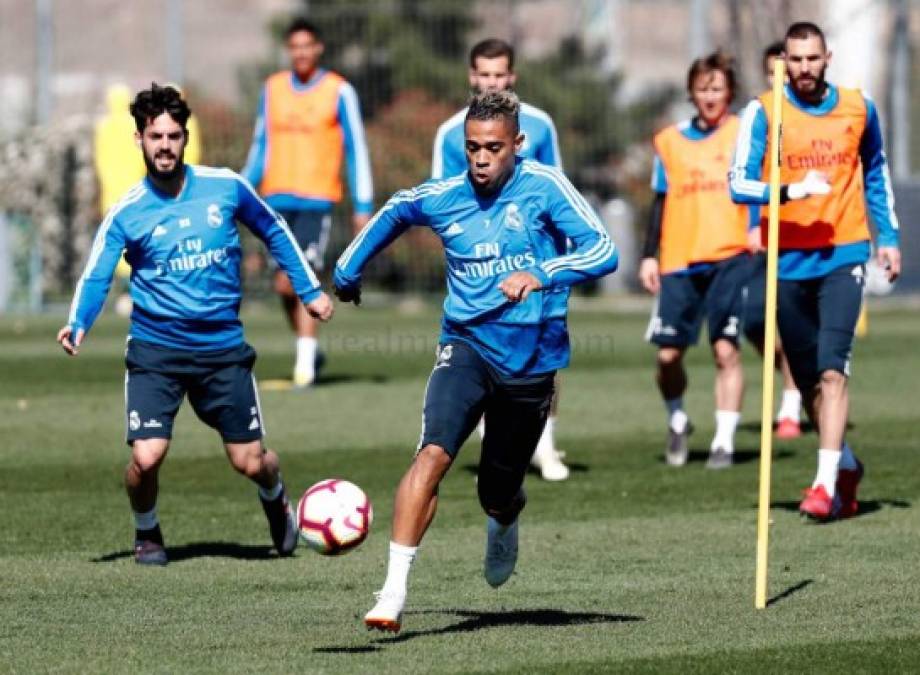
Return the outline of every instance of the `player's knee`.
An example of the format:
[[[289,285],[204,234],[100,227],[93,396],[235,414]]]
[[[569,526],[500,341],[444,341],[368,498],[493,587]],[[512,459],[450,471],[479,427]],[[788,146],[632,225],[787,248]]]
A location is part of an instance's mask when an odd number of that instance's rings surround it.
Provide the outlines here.
[[[452,462],[452,458],[443,447],[434,444],[430,444],[423,447],[416,455],[413,466],[413,471],[420,480],[437,483],[443,476],[449,468]]]
[[[132,454],[131,463],[137,472],[143,474],[156,471],[164,459],[168,448],[168,441],[161,439],[139,439],[132,442]]]
[[[822,391],[833,390],[840,390],[846,385],[847,377],[842,372],[835,370],[829,369],[821,372],[820,377],[820,386]]]
[[[507,487],[498,482],[491,481],[485,476],[480,476],[477,486],[479,501],[484,512],[504,525],[509,524],[515,520],[526,504],[526,498],[523,488],[509,494]]]
[[[658,365],[664,368],[672,367],[680,364],[684,352],[680,349],[675,347],[661,347],[658,352],[657,357]]]
[[[713,352],[717,368],[724,369],[735,367],[740,364],[740,351],[736,345],[728,340],[717,340],[713,345]]]

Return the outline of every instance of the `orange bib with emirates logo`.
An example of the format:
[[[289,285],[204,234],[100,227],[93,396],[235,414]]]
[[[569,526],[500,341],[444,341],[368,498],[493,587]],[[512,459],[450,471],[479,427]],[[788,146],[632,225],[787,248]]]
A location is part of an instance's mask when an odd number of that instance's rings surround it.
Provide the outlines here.
[[[676,126],[668,127],[654,137],[654,146],[665,170],[668,187],[664,207],[660,251],[660,271],[665,274],[685,269],[692,263],[714,262],[728,258],[748,249],[747,238],[748,209],[731,201],[727,178],[739,125],[737,116],[731,115],[720,127],[705,138],[694,140],[686,138]]]
[[[825,173],[831,186],[831,193],[825,196],[812,196],[782,204],[779,211],[780,225],[779,245],[781,249],[816,249],[863,241],[869,239],[862,170],[859,147],[866,123],[866,106],[861,92],[853,89],[838,88],[838,104],[826,115],[813,115],[784,100],[781,148],[781,184],[801,181],[810,169]],[[772,110],[772,91],[760,96],[769,126]],[[770,143],[768,139],[765,157],[764,180],[768,179],[766,163],[770,155]],[[767,232],[767,217],[761,217],[761,230],[765,242]]]
[[[266,195],[285,193],[337,202],[342,198],[343,190],[340,176],[343,159],[343,132],[338,120],[337,109],[341,76],[327,72],[318,83],[305,91],[297,91],[292,87],[290,70],[271,75],[266,84],[266,120],[267,130],[266,163],[261,186],[262,193]]]

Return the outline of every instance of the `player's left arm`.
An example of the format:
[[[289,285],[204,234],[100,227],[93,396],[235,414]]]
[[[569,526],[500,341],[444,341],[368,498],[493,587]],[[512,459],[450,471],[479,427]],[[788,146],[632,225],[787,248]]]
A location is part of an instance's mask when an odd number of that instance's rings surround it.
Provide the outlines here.
[[[343,81],[339,88],[338,109],[338,117],[343,133],[348,179],[350,185],[356,224],[364,225],[373,211],[373,184],[371,167],[358,96],[351,84]]]
[[[561,172],[550,168],[542,168],[537,171],[546,181],[547,216],[548,224],[571,242],[573,249],[565,254],[545,260],[531,270],[544,288],[572,285],[601,277],[614,271],[618,264],[618,253],[613,241],[594,210]]]
[[[308,307],[323,296],[318,280],[284,219],[274,211],[260,198],[251,185],[243,177],[235,176],[237,189],[237,203],[236,218],[252,231],[267,247],[275,259],[288,276],[295,292],[302,301]]]
[[[870,215],[877,229],[877,238],[876,242],[879,264],[888,272],[889,280],[893,281],[901,272],[901,261],[899,247],[899,223],[894,210],[894,198],[889,170],[883,146],[883,138],[876,106],[870,98],[865,97],[866,107],[866,123],[859,149],[863,171],[866,203]]]
[[[361,276],[363,269],[370,260],[402,234],[414,223],[423,222],[424,218],[417,204],[421,198],[415,189],[398,191],[369,221],[353,240],[337,260],[333,275],[333,282],[336,294],[342,301],[360,303]]]

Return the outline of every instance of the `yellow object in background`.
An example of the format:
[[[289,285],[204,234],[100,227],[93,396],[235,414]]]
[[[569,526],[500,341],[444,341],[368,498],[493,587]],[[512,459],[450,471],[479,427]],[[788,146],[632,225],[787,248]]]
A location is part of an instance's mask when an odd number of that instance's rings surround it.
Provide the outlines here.
[[[868,311],[867,304],[864,299],[855,329],[855,336],[862,338],[868,334]]]

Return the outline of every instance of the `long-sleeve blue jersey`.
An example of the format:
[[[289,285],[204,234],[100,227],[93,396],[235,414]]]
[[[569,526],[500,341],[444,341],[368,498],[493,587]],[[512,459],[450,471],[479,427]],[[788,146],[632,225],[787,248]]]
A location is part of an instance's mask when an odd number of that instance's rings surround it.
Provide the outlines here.
[[[234,347],[243,341],[243,330],[238,316],[241,299],[240,261],[242,252],[236,220],[244,224],[265,243],[289,277],[296,292],[303,302],[310,302],[320,295],[319,284],[284,220],[269,208],[242,177],[230,170],[186,165],[184,187],[176,198],[158,191],[146,177],[126,194],[107,214],[95,237],[86,267],[76,287],[68,321],[73,331],[89,330],[102,308],[116,267],[123,250],[131,267],[131,293],[133,305],[129,335],[138,339],[177,349],[212,350]]]
[[[865,94],[866,122],[859,148],[867,210],[877,229],[877,244],[881,246],[898,246],[898,221],[894,211],[894,200],[877,109],[873,101]],[[730,189],[733,201],[753,205],[767,204],[769,200],[769,183],[762,181],[764,161],[769,132],[767,116],[760,99],[753,99],[742,112],[736,150],[730,175]],[[870,257],[870,245],[868,241],[840,245],[824,249],[796,249],[779,251],[778,274],[780,279],[805,279],[824,276],[842,265],[865,262]],[[826,115],[836,107],[839,99],[838,88],[828,84],[828,93],[820,103],[813,105],[799,99],[788,84],[783,88],[786,100],[803,112],[818,117]]]
[[[540,109],[525,103],[521,103],[519,122],[521,132],[524,136],[524,142],[518,155],[527,159],[531,159],[562,170],[562,162],[556,129],[550,116]],[[464,108],[447,120],[438,128],[434,142],[431,177],[437,179],[450,177],[467,171],[467,162],[465,152],[465,142],[464,123],[468,108]]]
[[[339,288],[352,288],[360,284],[361,272],[367,262],[412,225],[428,225],[440,238],[446,252],[447,294],[443,307],[442,338],[466,340],[503,374],[517,376],[549,372],[568,365],[569,345],[566,321],[569,286],[608,274],[618,266],[617,249],[596,214],[560,171],[531,160],[516,159],[515,171],[498,193],[487,198],[477,194],[466,173],[443,180],[431,180],[413,189],[397,192],[378,212],[338,259],[333,280]],[[523,302],[509,302],[498,286],[512,273],[524,270],[539,278],[544,289],[530,294]]]

